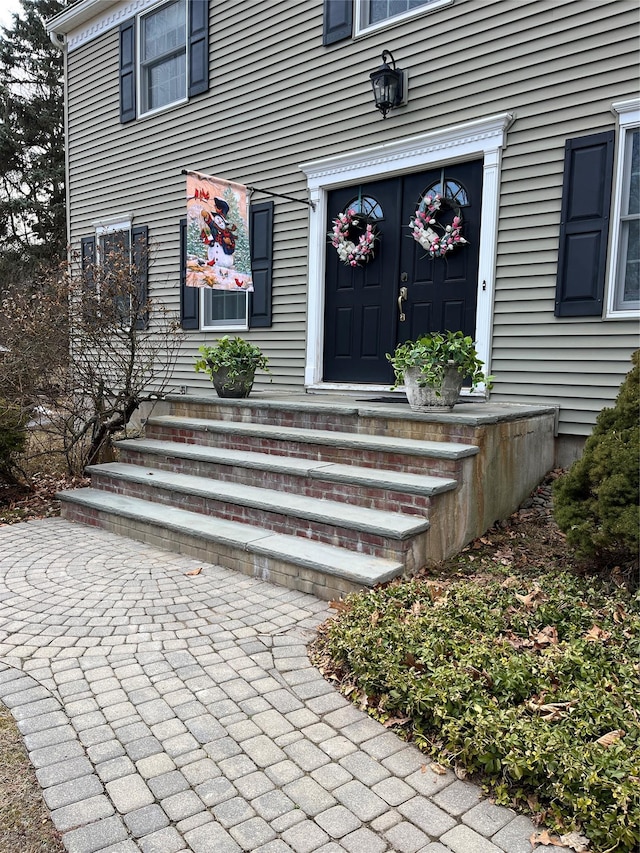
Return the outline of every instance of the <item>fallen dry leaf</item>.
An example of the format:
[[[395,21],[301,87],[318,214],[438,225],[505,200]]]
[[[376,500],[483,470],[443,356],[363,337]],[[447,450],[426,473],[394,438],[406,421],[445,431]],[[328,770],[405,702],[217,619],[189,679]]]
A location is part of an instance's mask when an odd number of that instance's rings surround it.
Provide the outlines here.
[[[432,771],[438,775],[445,775],[447,772],[447,768],[436,762],[432,762],[429,766]],[[426,765],[423,765],[423,771],[421,772],[426,772]]]
[[[561,844],[559,836],[550,835],[546,829],[540,832],[537,832],[530,836],[529,840],[532,845],[541,844],[547,846],[549,845],[566,846]]]
[[[577,832],[573,831],[573,832],[560,836],[561,845],[567,846],[578,853],[586,853],[589,846],[589,839],[581,835]]]
[[[547,722],[551,722],[564,719],[570,711],[572,707],[578,704],[578,699],[565,702],[547,703],[536,702],[534,698],[527,703],[528,708],[535,713],[541,714],[541,719]]]
[[[427,589],[432,602],[436,602],[440,599],[447,594],[447,588],[443,585],[433,581],[427,581]]]
[[[623,604],[620,602],[616,604],[616,609],[613,615],[613,620],[617,623],[623,622],[626,616],[626,612]]]
[[[425,666],[419,661],[416,658],[411,652],[406,654],[404,663],[407,667],[415,669],[418,672],[424,672]]]
[[[395,725],[402,725],[410,721],[410,717],[391,717],[383,723],[384,728],[388,728]]]
[[[344,601],[340,600],[330,600],[329,603],[329,607],[339,612],[343,612],[349,610],[349,606]]]
[[[611,635],[595,624],[583,637],[589,642],[604,642],[609,639]]]
[[[524,648],[533,648],[534,642],[530,639],[525,639],[517,636],[517,635],[510,631],[500,637],[507,643],[517,650]]]
[[[202,567],[186,572],[186,576],[195,576],[199,575],[202,571]]]
[[[623,730],[613,730],[598,738],[595,742],[601,746],[608,747],[619,740],[625,736],[626,732]]]
[[[558,644],[558,636],[557,629],[553,626],[546,626],[532,638],[535,644],[539,647]]]
[[[542,591],[538,586],[534,586],[534,589],[528,595],[521,595],[515,592],[515,598],[525,605],[526,609],[535,609],[540,601],[546,600]]]

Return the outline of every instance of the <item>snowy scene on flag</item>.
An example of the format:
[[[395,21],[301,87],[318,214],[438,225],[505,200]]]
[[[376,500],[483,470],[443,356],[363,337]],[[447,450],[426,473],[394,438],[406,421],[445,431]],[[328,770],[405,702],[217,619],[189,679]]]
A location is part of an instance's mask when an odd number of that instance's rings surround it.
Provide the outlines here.
[[[235,291],[253,291],[250,258],[249,231],[249,192],[246,186],[188,170],[187,175],[187,236],[186,259],[186,286],[208,288]]]

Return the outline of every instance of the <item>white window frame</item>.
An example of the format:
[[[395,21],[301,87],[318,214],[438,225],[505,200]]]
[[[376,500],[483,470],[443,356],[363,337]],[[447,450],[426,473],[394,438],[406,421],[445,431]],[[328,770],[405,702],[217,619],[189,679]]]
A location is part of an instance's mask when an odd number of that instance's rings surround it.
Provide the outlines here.
[[[98,264],[102,262],[101,255],[101,238],[106,235],[121,232],[129,232],[129,237],[130,253],[131,251],[132,229],[132,215],[125,218],[120,217],[93,223],[92,226],[95,230],[96,242],[96,260]]]
[[[145,86],[146,76],[142,61],[142,34],[143,28],[142,19],[155,13],[164,6],[169,5],[176,0],[163,0],[153,6],[145,9],[137,15],[136,22],[136,80],[137,118],[141,119],[159,114],[174,107],[188,102],[189,80],[189,0],[185,0],[185,51],[184,55],[185,67],[185,91],[184,96],[154,109],[143,110],[142,106],[145,100],[143,96]]]
[[[133,256],[132,231],[132,226],[133,218],[131,214],[124,218],[120,217],[111,219],[103,220],[99,223],[91,223],[95,230],[95,264],[98,269],[103,263],[103,256],[102,238],[109,234],[122,233],[127,233],[129,241],[129,262],[132,263]],[[96,289],[98,302],[99,304],[101,296],[100,291],[100,280],[98,275],[96,283]]]
[[[433,12],[443,7],[449,6],[453,4],[455,0],[432,0],[427,5],[418,7],[398,14],[370,25],[367,21],[366,11],[369,0],[354,0],[355,4],[354,31],[354,37],[368,35],[377,31],[403,22],[410,19]]]
[[[247,331],[249,328],[249,301],[247,292],[243,291],[245,299],[245,313],[244,322],[233,323],[233,322],[210,325],[205,325],[205,302],[206,294],[211,291],[207,288],[200,288],[200,331],[222,332],[237,331]]]
[[[626,197],[627,164],[625,155],[627,144],[628,132],[640,128],[640,97],[629,100],[613,103],[611,109],[618,121],[616,157],[616,165],[614,177],[614,194],[611,219],[612,227],[608,275],[608,291],[606,317],[610,319],[627,319],[640,317],[640,306],[631,308],[618,308],[618,287],[620,275],[621,225],[622,207]]]

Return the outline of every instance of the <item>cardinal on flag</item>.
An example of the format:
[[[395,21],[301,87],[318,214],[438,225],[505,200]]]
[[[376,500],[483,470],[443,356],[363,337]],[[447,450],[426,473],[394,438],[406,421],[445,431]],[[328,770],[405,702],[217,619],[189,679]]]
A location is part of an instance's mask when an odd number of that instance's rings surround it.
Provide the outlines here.
[[[249,189],[242,185],[189,170],[186,174],[187,180],[187,224],[186,285],[192,287],[204,287],[234,291],[253,291],[250,257],[249,230]]]

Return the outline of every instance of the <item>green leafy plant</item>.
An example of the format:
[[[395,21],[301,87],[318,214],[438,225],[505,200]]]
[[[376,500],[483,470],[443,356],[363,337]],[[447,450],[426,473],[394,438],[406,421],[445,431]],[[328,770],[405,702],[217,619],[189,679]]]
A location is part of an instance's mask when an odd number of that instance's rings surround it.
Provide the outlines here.
[[[498,803],[534,807],[548,828],[561,832],[580,831],[590,838],[593,851],[633,851],[640,840],[640,720],[636,706],[640,688],[640,596],[564,572],[539,576],[506,574],[494,578],[455,580],[416,579],[346,598],[337,617],[324,625],[316,649],[326,673],[328,654],[343,691],[386,725],[399,721],[406,736],[439,761],[482,774],[492,782]]]
[[[640,350],[632,358],[634,365],[622,384],[614,406],[601,410],[592,434],[587,440],[582,457],[574,464],[566,475],[556,481],[554,489],[554,512],[557,523],[566,534],[567,540],[581,556],[595,559],[601,566],[623,566],[637,576],[638,554],[640,543],[639,469],[640,447],[640,424],[638,418],[640,407]]]
[[[268,366],[268,358],[264,355],[259,347],[250,343],[239,336],[231,337],[224,335],[215,345],[201,345],[194,367],[196,372],[205,371],[213,381],[219,371],[223,371],[225,375],[225,384],[232,385],[239,379],[249,374],[253,380],[253,375],[258,368],[270,374]]]
[[[472,388],[484,382],[488,389],[492,387],[493,377],[485,375],[482,369],[484,364],[478,357],[473,340],[461,331],[446,331],[442,333],[435,332],[422,336],[415,341],[407,341],[397,346],[393,354],[385,354],[393,367],[396,381],[393,388],[403,384],[405,369],[414,367],[419,369],[418,385],[423,386],[436,387],[442,383],[447,366],[454,366],[463,377],[471,379]]]

